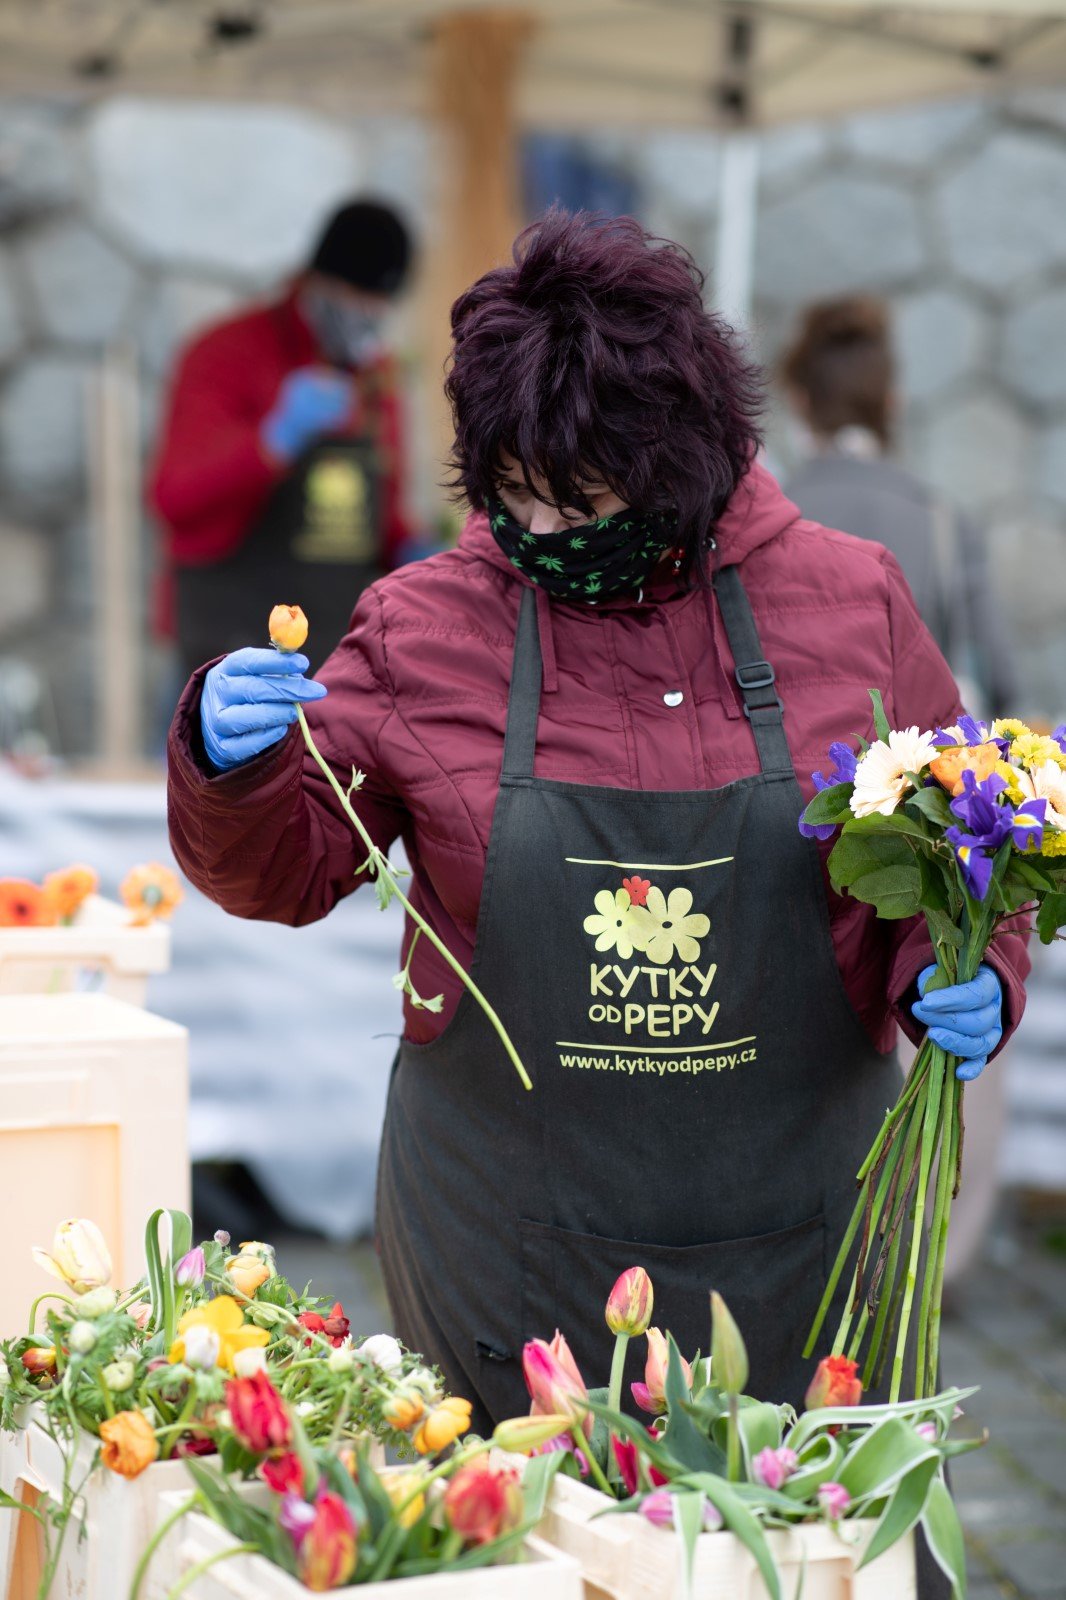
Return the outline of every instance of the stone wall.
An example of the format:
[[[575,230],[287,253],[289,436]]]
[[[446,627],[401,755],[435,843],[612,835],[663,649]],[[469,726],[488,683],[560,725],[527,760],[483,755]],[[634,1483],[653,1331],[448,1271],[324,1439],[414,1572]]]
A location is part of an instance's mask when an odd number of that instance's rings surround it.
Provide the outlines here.
[[[134,342],[142,375],[142,448],[148,450],[157,422],[161,384],[182,339],[247,296],[268,290],[297,264],[322,215],[345,194],[365,186],[399,201],[424,232],[431,204],[432,141],[424,127],[399,119],[345,122],[292,107],[114,99],[89,110],[0,100],[0,657],[18,655],[45,668],[56,704],[60,743],[69,754],[91,749],[93,727],[87,655],[91,573],[85,491],[85,387],[104,346],[118,339]],[[1024,711],[1061,716],[1066,660],[1066,90],[1019,93],[1000,103],[966,101],[773,131],[763,139],[754,340],[759,357],[772,362],[799,306],[812,297],[860,287],[884,292],[897,310],[903,385],[902,451],[911,465],[984,520],[1022,671]],[[709,133],[624,131],[581,141],[597,162],[633,180],[648,224],[686,243],[706,266],[714,261],[719,141]],[[436,469],[422,445],[414,464],[413,500],[425,520],[441,510]],[[776,411],[770,425],[771,457],[787,466],[789,437]],[[415,384],[415,417],[425,414],[427,377]],[[399,337],[413,348],[411,321]],[[146,519],[146,560],[154,539]]]

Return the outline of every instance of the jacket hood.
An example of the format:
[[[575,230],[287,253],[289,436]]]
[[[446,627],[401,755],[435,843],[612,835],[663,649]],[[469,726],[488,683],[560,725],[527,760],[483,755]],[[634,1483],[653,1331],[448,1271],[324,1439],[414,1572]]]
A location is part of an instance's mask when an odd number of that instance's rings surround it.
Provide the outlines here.
[[[770,541],[800,518],[800,510],[784,493],[777,481],[767,469],[755,461],[738,486],[719,522],[716,531],[720,565],[739,565],[755,550]],[[519,582],[527,582],[517,574],[491,534],[487,514],[481,511],[469,514],[461,533],[459,543],[464,552],[488,561],[507,572]]]

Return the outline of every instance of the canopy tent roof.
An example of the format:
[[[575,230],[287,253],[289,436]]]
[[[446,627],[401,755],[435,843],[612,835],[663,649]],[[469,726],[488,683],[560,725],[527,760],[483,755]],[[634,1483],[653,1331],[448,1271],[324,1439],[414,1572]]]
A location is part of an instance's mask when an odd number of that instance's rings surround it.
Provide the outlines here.
[[[108,91],[319,99],[360,112],[425,110],[426,63],[435,21],[448,14],[489,9],[528,15],[532,30],[516,87],[518,119],[527,125],[576,126],[611,121],[667,124],[766,123],[967,92],[999,82],[1066,82],[1066,0],[1001,0],[976,6],[963,0],[915,0],[911,5],[856,3],[852,0],[179,0],[0,0],[0,91],[96,94]]]

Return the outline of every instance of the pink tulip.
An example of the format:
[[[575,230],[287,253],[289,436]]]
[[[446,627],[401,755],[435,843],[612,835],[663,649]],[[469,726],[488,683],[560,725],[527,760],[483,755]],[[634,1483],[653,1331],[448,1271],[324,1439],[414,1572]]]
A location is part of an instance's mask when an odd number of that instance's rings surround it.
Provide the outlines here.
[[[175,1282],[182,1287],[198,1287],[203,1283],[206,1273],[206,1263],[204,1249],[198,1246],[187,1252],[179,1261],[175,1269]]]
[[[587,1400],[587,1390],[565,1341],[558,1332],[551,1345],[542,1340],[532,1340],[525,1345],[523,1352],[523,1373],[532,1401],[531,1414],[554,1414],[567,1416],[576,1427],[580,1426],[590,1437],[592,1430],[592,1418],[582,1403]]]
[[[766,1447],[755,1456],[752,1462],[752,1476],[755,1481],[774,1491],[779,1490],[788,1477],[794,1473],[798,1466],[798,1458],[795,1452],[785,1447],[777,1449]]]
[[[622,1334],[632,1337],[645,1333],[649,1326],[653,1304],[653,1291],[651,1281],[644,1268],[635,1266],[622,1273],[617,1280],[608,1299],[605,1316],[608,1327],[616,1336]]]
[[[640,1514],[654,1526],[660,1528],[670,1528],[674,1526],[674,1497],[667,1489],[659,1488],[648,1494],[641,1503]]]
[[[648,1350],[644,1382],[631,1384],[631,1392],[636,1403],[644,1410],[656,1415],[666,1412],[665,1387],[668,1362],[668,1344],[666,1338],[658,1328],[650,1326],[647,1330]],[[686,1382],[691,1386],[692,1376],[691,1365],[682,1359],[681,1363]]]
[[[931,1421],[925,1421],[917,1424],[915,1428],[917,1435],[927,1442],[936,1443],[938,1438],[938,1433],[936,1424]]]
[[[821,1484],[817,1492],[818,1498],[828,1518],[834,1521],[838,1520],[846,1513],[851,1503],[850,1493],[840,1484],[832,1481]]]

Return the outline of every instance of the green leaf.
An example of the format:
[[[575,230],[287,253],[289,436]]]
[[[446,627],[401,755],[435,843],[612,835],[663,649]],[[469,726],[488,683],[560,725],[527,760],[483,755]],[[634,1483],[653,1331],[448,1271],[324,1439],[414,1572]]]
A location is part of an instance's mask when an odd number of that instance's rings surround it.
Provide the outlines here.
[[[750,1478],[752,1460],[764,1448],[776,1449],[780,1446],[782,1429],[780,1407],[764,1402],[755,1402],[749,1405],[742,1405],[738,1415],[738,1425],[747,1473]]]
[[[1052,879],[1043,871],[1022,856],[1016,853],[1012,859],[1011,866],[1011,871],[1025,883],[1042,895],[1049,891],[1054,891],[1055,885]]]
[[[874,906],[880,918],[892,920],[913,917],[921,908],[921,881],[917,866],[897,865],[878,869],[860,876],[849,885],[850,892],[856,899]]]
[[[827,860],[832,883],[838,890],[849,886],[859,878],[882,867],[897,865],[906,866],[913,862],[913,851],[903,837],[890,833],[857,833],[847,824]]]
[[[843,783],[828,787],[814,795],[803,813],[803,821],[813,825],[834,825],[843,823],[852,817],[849,803],[853,788],[852,783]]]
[[[686,1597],[691,1596],[693,1571],[697,1541],[703,1529],[704,1497],[699,1490],[677,1492],[673,1496],[676,1525],[682,1545],[683,1559],[683,1592]]]
[[[781,1600],[780,1579],[764,1533],[756,1518],[724,1478],[705,1472],[698,1472],[677,1481],[701,1490],[721,1514],[725,1525],[741,1542],[756,1561],[772,1600]]]
[[[899,1479],[859,1564],[860,1569],[874,1560],[904,1537],[917,1522],[925,1509],[930,1488],[939,1470],[939,1460],[935,1455],[917,1465]]]
[[[668,1360],[664,1391],[668,1407],[667,1425],[662,1435],[662,1444],[677,1463],[696,1471],[717,1471],[725,1466],[725,1457],[721,1450],[697,1428],[689,1408],[690,1396],[689,1387],[685,1379],[679,1350],[672,1336],[668,1334]]]
[[[837,1439],[827,1433],[813,1438],[799,1455],[800,1466],[783,1484],[783,1493],[788,1497],[803,1501],[812,1498],[822,1483],[834,1481],[842,1459],[843,1451]]]
[[[922,786],[907,795],[906,806],[917,809],[941,830],[956,824],[958,820],[951,811],[949,801],[945,791],[938,786]]]
[[[947,943],[958,949],[962,947],[964,941],[962,931],[945,911],[928,906],[923,887],[923,903],[927,922],[934,944]]]
[[[932,1554],[952,1584],[953,1593],[957,1598],[965,1593],[965,1550],[958,1515],[950,1495],[942,1480],[937,1477],[930,1488],[921,1522]]]
[[[891,729],[884,708],[881,692],[876,689],[869,689],[869,693],[872,704],[874,726],[879,740],[887,742]]]
[[[900,1479],[923,1461],[931,1460],[936,1464],[939,1459],[937,1447],[919,1435],[913,1425],[897,1417],[888,1417],[871,1429],[848,1454],[837,1479],[855,1500],[879,1498],[889,1493]]]
[[[543,1516],[549,1491],[563,1461],[566,1452],[553,1451],[548,1453],[528,1458],[522,1474],[522,1484],[527,1514],[538,1523]]]
[[[916,817],[908,814],[905,808],[901,807],[887,817],[877,813],[860,818],[852,817],[849,823],[849,834],[858,834],[882,832],[895,833],[912,837],[928,842],[934,838],[933,831],[920,815]]]
[[[608,1425],[601,1417],[594,1415],[593,1428],[587,1445],[599,1465],[610,1475],[614,1465],[610,1447],[610,1430]],[[609,1388],[604,1386],[588,1390],[588,1399],[606,1405],[609,1397]]]
[[[1066,893],[1057,892],[1046,895],[1040,905],[1036,919],[1036,929],[1042,943],[1049,944],[1054,940],[1059,928],[1066,924]]]

